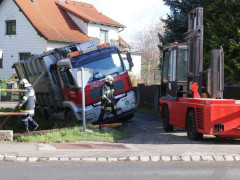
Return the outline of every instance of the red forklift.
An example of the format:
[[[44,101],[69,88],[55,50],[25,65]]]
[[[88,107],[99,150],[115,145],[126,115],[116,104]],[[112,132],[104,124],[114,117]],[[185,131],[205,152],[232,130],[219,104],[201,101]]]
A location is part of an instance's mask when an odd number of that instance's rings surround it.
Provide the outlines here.
[[[160,99],[160,115],[163,120],[163,127],[166,132],[171,132],[174,130],[174,126],[186,129],[188,138],[192,140],[198,140],[202,139],[204,134],[209,135],[214,135],[217,137],[240,138],[240,101],[232,99],[223,99],[224,81],[224,55],[222,47],[211,51],[211,67],[205,71],[203,71],[203,8],[197,8],[188,13],[188,32],[185,34],[186,44],[174,43],[167,45],[163,50],[163,57],[161,63],[162,69]]]

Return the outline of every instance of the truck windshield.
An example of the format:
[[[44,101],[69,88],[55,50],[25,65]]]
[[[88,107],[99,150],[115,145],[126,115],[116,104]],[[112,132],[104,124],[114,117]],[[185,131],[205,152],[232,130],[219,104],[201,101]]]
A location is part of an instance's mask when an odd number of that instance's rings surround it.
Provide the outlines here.
[[[95,70],[93,71],[93,75],[90,78],[88,82],[96,81],[97,80],[101,79],[110,74],[112,75],[114,74],[118,74],[125,70],[124,69],[122,62],[118,54],[119,53],[113,53],[108,57],[106,57],[102,59],[85,64],[81,66],[76,67],[76,68],[80,68],[82,67],[91,69]]]

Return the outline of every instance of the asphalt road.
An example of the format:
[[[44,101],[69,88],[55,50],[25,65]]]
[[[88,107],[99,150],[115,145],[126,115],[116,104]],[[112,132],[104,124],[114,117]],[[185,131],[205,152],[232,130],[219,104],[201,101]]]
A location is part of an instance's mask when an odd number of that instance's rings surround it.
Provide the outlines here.
[[[151,162],[143,163],[136,162],[110,163],[95,163],[63,162],[59,163],[55,162],[23,163],[5,163],[0,162],[0,180],[26,180],[31,179],[38,180],[42,179],[47,180],[49,179],[54,180],[76,179],[93,180],[98,180],[102,179],[107,180],[143,180],[161,179],[168,180],[176,180],[180,179],[185,180],[203,180],[235,180],[239,179],[240,175],[239,166],[240,166],[240,162],[161,162],[155,163]]]

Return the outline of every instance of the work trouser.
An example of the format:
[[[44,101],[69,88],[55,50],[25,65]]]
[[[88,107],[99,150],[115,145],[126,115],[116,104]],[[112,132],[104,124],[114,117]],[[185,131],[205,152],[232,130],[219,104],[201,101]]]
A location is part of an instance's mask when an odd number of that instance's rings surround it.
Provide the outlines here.
[[[25,130],[28,130],[29,124],[29,123],[34,126],[35,126],[39,125],[34,121],[30,115],[26,115],[28,116],[22,116],[22,121],[24,125]]]
[[[114,114],[114,118],[116,122],[118,121],[117,110],[115,103],[109,103],[111,104],[106,104],[108,105],[104,106],[101,108],[101,112],[99,116],[98,123],[99,125],[103,124],[103,118],[107,108],[111,108],[111,109]]]

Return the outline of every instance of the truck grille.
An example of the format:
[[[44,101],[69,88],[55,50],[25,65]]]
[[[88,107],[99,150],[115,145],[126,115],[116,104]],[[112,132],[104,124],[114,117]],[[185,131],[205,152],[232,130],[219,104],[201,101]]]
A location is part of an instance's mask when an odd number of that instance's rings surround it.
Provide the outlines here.
[[[90,93],[93,100],[97,99],[101,97],[101,88],[103,87],[100,87],[90,90]],[[124,89],[123,82],[124,81],[120,80],[118,81],[117,81],[113,83],[115,91],[116,92],[118,92]]]
[[[204,109],[202,108],[196,108],[197,118],[197,124],[198,128],[204,130]]]

